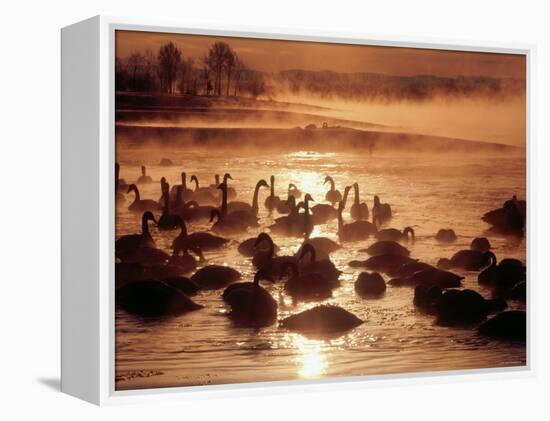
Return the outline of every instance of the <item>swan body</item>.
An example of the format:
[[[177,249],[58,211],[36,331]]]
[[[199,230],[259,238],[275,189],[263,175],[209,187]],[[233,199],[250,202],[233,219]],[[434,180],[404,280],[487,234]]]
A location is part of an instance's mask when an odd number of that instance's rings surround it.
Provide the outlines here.
[[[200,289],[197,284],[192,281],[188,278],[180,276],[173,277],[162,279],[162,283],[163,282],[172,287],[182,292],[188,296],[195,295]]]
[[[312,273],[321,273],[331,285],[332,287],[336,287],[340,285],[339,278],[342,272],[338,270],[332,261],[327,258],[322,260],[317,260],[315,248],[310,244],[305,243],[303,246],[298,261],[298,266],[301,274]],[[304,258],[309,254],[309,262]]]
[[[390,220],[392,216],[392,211],[390,205],[386,203],[381,203],[379,196],[375,195],[374,198],[374,202],[372,210],[372,215],[373,221],[378,220],[381,224]]]
[[[521,261],[514,259],[503,259],[500,263],[496,264],[496,258],[491,261],[491,265],[478,274],[478,281],[480,284],[493,286],[500,290],[512,289],[516,284],[526,281],[526,268]]]
[[[394,228],[378,229],[377,225],[377,231],[375,236],[378,240],[385,241],[405,242],[409,242],[409,237],[412,244],[414,244],[415,240],[415,234],[414,229],[410,227],[406,227],[401,231]]]
[[[197,248],[206,251],[219,249],[227,244],[230,240],[205,232],[197,232],[188,234],[186,226],[184,221],[180,219],[179,224],[181,230],[179,235],[172,241],[172,249],[180,249]]]
[[[405,247],[394,241],[378,241],[370,246],[366,249],[361,249],[360,252],[365,252],[372,256],[387,254],[409,256],[411,252]]]
[[[518,200],[516,196],[513,196],[512,199],[506,201],[501,208],[490,211],[484,214],[481,219],[492,226],[492,231],[500,234],[519,235],[523,235],[524,233],[526,221],[526,202],[523,200]]]
[[[345,200],[340,203],[338,210],[338,236],[341,242],[356,241],[361,241],[367,239],[371,235],[373,235],[376,231],[375,225],[363,220],[352,222],[353,223],[344,224],[342,213],[345,206]],[[351,187],[347,186],[345,192],[346,197],[347,193]]]
[[[186,172],[181,172],[181,184],[172,186],[170,193],[170,197],[172,201],[176,201],[175,203],[179,204],[181,201],[186,202],[192,199],[193,194],[193,190],[187,188],[186,177]],[[181,199],[177,200],[178,194],[179,194]]]
[[[135,184],[131,184],[128,188],[127,193],[134,192],[135,198],[128,208],[128,210],[137,212],[150,211],[157,211],[162,210],[162,206],[156,201],[149,199],[142,200],[140,197],[140,192]]]
[[[216,209],[211,211],[211,215],[210,222],[213,222],[216,217],[217,221],[213,224],[211,228],[214,233],[222,235],[233,235],[240,234],[246,232],[248,225],[240,220],[236,219],[224,218],[222,214]]]
[[[457,237],[453,229],[440,229],[437,233],[435,237],[438,242],[447,243],[451,243],[456,241]]]
[[[171,213],[170,206],[169,184],[165,183],[163,187],[163,199],[164,204],[162,213],[157,222],[158,230],[172,230],[178,228],[180,224],[181,219],[177,214]]]
[[[364,322],[353,314],[337,306],[329,305],[321,305],[283,319],[280,324],[283,328],[303,334],[304,336],[317,337],[328,335],[340,335],[360,325]]]
[[[203,290],[219,289],[227,286],[228,285],[241,279],[241,273],[231,267],[218,265],[208,265],[198,270],[196,273],[192,275],[190,279],[198,285]]]
[[[230,214],[238,211],[242,211],[247,212],[255,216],[254,217],[258,215],[259,207],[258,201],[259,199],[259,191],[261,187],[269,188],[269,186],[265,180],[261,179],[257,183],[255,187],[252,202],[251,204],[245,202],[237,201],[230,202],[225,204],[226,213]],[[227,186],[219,188],[221,185],[217,187],[222,190],[223,195],[223,189]],[[222,208],[224,208],[223,200],[222,198]]]
[[[222,295],[224,300],[231,308],[230,317],[239,324],[250,327],[263,327],[271,325],[276,321],[277,315],[277,303],[269,293],[259,285],[260,280],[273,281],[269,274],[263,270],[259,270],[255,275],[253,282],[249,282],[234,284],[227,288]]]
[[[368,259],[364,261],[353,261],[349,262],[349,267],[364,267],[375,271],[387,273],[394,271],[403,265],[407,263],[415,262],[416,260],[411,258],[407,256],[399,255],[383,254],[385,255],[381,255],[373,256]]]
[[[460,287],[461,281],[465,278],[451,272],[431,267],[416,272],[409,276],[400,278],[394,278],[389,281],[389,285],[398,287],[405,286],[415,287],[420,285],[428,287],[435,286],[442,288],[453,288]]]
[[[256,253],[267,253],[269,250],[269,246],[264,246],[263,243],[256,245],[257,237],[252,237],[245,240],[239,244],[238,248],[238,252],[242,255],[246,257],[254,257]],[[274,243],[274,252],[277,252],[281,249],[276,245]]]
[[[150,176],[146,175],[146,167],[142,165],[141,168],[141,176],[137,179],[136,184],[147,184],[152,183],[152,179]]]
[[[363,297],[379,297],[385,293],[386,289],[386,284],[383,278],[379,273],[375,272],[370,273],[366,272],[361,272],[355,282],[354,287],[357,294]]]
[[[478,237],[473,239],[470,245],[470,249],[482,252],[486,252],[490,250],[491,249],[491,245],[488,239],[484,237]]]
[[[340,192],[339,191],[335,189],[335,184],[333,178],[329,176],[326,176],[324,182],[325,185],[328,181],[330,184],[330,190],[326,192],[325,199],[326,201],[331,203],[333,205],[338,202],[342,201],[342,196]]]
[[[484,268],[490,264],[496,263],[496,256],[490,251],[483,253],[479,251],[475,250],[465,249],[467,250],[461,250],[456,253],[451,257],[450,262],[450,266],[454,268],[464,269],[470,271],[478,271]]]
[[[369,216],[369,212],[367,204],[363,202],[360,204],[359,192],[359,188],[358,183],[353,183],[354,193],[354,202],[350,210],[350,214],[352,219],[356,221],[359,220],[367,220]]]
[[[311,245],[315,250],[316,256],[319,260],[323,260],[328,258],[330,254],[342,248],[342,246],[330,239],[326,237],[317,237],[313,238],[310,238],[304,241],[298,250],[295,256],[298,256],[302,253],[303,247],[307,244]]]
[[[118,289],[115,294],[116,303],[130,313],[138,314],[144,316],[154,316],[175,315],[197,310],[203,307],[195,303],[179,290],[170,286],[163,282],[155,280],[145,280],[132,283],[124,286]]]
[[[423,262],[415,261],[414,262],[406,263],[399,267],[395,271],[391,271],[389,274],[392,276],[404,278],[404,277],[408,277],[421,270],[432,268],[434,268],[434,266]]]
[[[526,311],[512,310],[502,312],[489,319],[480,325],[478,329],[480,334],[501,339],[521,341],[525,341],[527,330],[527,320]]]
[[[193,191],[192,200],[193,200],[202,205],[208,205],[217,206],[219,199],[211,192],[209,188],[202,188],[200,187],[198,179],[196,175],[192,175],[190,181],[195,183],[195,188]]]
[[[122,236],[115,241],[115,251],[117,255],[121,253],[127,253],[141,247],[149,247],[154,248],[156,245],[149,231],[148,222],[151,221],[156,222],[152,213],[148,211],[143,213],[142,218],[142,232],[139,234],[131,234]]]
[[[312,216],[312,220],[315,225],[319,225],[324,224],[331,220],[338,218],[338,213],[336,209],[332,205],[324,204],[316,204],[311,208]]]
[[[255,242],[255,246],[259,246],[261,244],[267,244],[267,252],[256,253],[253,258],[253,264],[259,269],[265,270],[272,278],[276,279],[280,278],[283,265],[289,262],[296,264],[298,263],[298,259],[294,256],[275,256],[275,246],[271,237],[266,233],[260,233]]]
[[[328,281],[324,275],[318,272],[310,272],[300,274],[297,265],[292,262],[288,262],[283,265],[281,272],[281,278],[286,274],[290,274],[284,285],[284,289],[286,293],[296,300],[310,301],[317,300],[321,300],[332,297],[332,290],[334,287],[330,281]]]

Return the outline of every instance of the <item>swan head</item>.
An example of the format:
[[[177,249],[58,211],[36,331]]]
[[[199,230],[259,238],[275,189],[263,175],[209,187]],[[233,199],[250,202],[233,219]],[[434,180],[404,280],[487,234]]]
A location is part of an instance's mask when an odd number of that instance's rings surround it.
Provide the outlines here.
[[[326,176],[324,180],[324,183],[322,184],[325,184],[329,182],[332,182],[333,181],[331,177],[330,176]]]
[[[226,181],[228,179],[233,180],[232,176],[228,173],[225,173],[223,179],[224,177],[224,181]]]
[[[193,181],[198,182],[198,177],[197,179],[196,175],[192,175],[190,179],[191,183]]]
[[[313,202],[315,201],[309,193],[307,193],[304,198],[304,203],[308,202],[309,201],[313,201]]]
[[[153,221],[153,222],[157,223],[157,222],[154,216],[151,211],[147,211],[143,213],[142,220],[145,222],[149,221]]]
[[[376,194],[374,197],[374,205],[376,206],[380,204],[380,200],[378,196]]]
[[[301,252],[299,256],[299,260],[300,260],[309,253],[311,254],[311,258],[312,262],[315,261],[315,249],[312,244],[308,243],[304,243],[301,248]]]
[[[141,167],[141,172],[144,177],[146,174],[146,168],[143,164]]]
[[[260,180],[259,180],[257,184],[257,188],[262,187],[268,188],[270,187],[268,183],[263,179],[262,179]]]
[[[256,247],[261,243],[266,240],[269,244],[273,244],[273,241],[269,234],[265,233],[260,233],[256,239],[255,244],[254,242],[254,247]]]

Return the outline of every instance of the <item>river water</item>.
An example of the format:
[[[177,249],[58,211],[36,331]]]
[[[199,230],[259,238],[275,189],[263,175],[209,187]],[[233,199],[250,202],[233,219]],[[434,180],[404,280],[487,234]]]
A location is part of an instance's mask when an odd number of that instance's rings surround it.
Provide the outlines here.
[[[526,345],[479,337],[474,328],[453,328],[436,326],[432,317],[414,309],[412,288],[388,288],[384,296],[378,299],[362,299],[355,293],[353,284],[360,270],[348,267],[347,262],[358,258],[364,260],[367,256],[358,252],[375,241],[371,239],[362,242],[348,243],[330,257],[342,272],[342,285],[327,302],[338,304],[366,322],[338,339],[314,340],[278,328],[277,324],[257,331],[235,327],[226,315],[228,309],[220,298],[221,290],[201,292],[193,298],[203,309],[180,316],[150,321],[116,309],[116,390],[145,388],[303,379],[496,367],[522,366],[526,363]],[[133,146],[127,148],[119,146],[116,159],[121,163],[121,178],[132,183],[140,174],[139,164],[145,163],[154,183],[140,186],[142,198],[160,199],[160,177],[165,176],[170,184],[180,184],[180,171],[197,175],[203,186],[214,183],[214,174],[231,173],[230,185],[238,191],[238,200],[250,201],[256,181],[276,175],[276,195],[285,198],[289,181],[312,195],[316,203],[323,202],[327,186],[322,184],[326,174],[333,177],[339,190],[355,182],[359,182],[361,199],[372,209],[374,193],[391,205],[394,215],[388,226],[401,229],[410,224],[416,231],[416,243],[408,246],[413,257],[432,264],[468,246],[473,238],[482,234],[488,227],[480,218],[484,212],[500,206],[514,194],[525,198],[525,159],[511,156],[484,157],[473,154],[452,157],[442,156],[417,156],[403,157],[311,152],[306,151],[272,156],[190,152],[174,148],[161,151]],[[255,272],[250,260],[237,254],[238,241],[257,235],[264,227],[236,237],[225,249],[204,253],[208,263],[227,264],[241,271],[245,280],[251,280]],[[116,211],[116,236],[140,231],[140,215],[126,210],[134,197],[131,193]],[[526,260],[525,241],[496,237],[488,237],[498,258],[511,257]],[[312,303],[294,305],[283,292],[281,283],[264,286],[279,303],[279,319],[297,313],[316,304]],[[455,244],[439,245],[433,237],[439,228],[453,228],[459,237]],[[179,231],[159,232],[153,226],[152,234],[160,248],[170,252],[169,245]],[[294,253],[301,240],[274,236],[274,240],[281,248],[280,255]],[[489,297],[491,292],[478,285],[476,272],[462,272],[466,278],[463,285]],[[328,236],[336,241],[337,221],[316,227],[311,236]],[[260,192],[260,226],[265,227],[273,221],[262,204],[269,192],[266,188]],[[174,161],[174,166],[161,168],[158,164],[163,154]],[[189,232],[208,229],[208,223],[192,224],[187,225]],[[523,308],[520,303],[509,301],[510,308]],[[351,199],[343,216],[346,221],[351,221],[348,215]]]

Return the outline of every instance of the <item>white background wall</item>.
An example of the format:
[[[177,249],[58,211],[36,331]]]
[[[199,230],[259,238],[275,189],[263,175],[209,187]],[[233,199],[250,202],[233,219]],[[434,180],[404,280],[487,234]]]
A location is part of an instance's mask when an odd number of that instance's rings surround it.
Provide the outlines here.
[[[544,1],[413,1],[320,1],[276,0],[270,2],[230,0],[188,1],[142,0],[115,1],[97,0],[92,2],[11,0],[2,4],[0,64],[0,143],[1,222],[0,231],[0,313],[1,317],[0,346],[0,417],[7,420],[24,418],[95,419],[206,419],[259,418],[263,420],[288,419],[430,419],[463,420],[467,417],[499,419],[548,419],[549,382],[548,313],[546,302],[549,298],[548,251],[543,245],[548,232],[548,186],[548,137],[550,54],[549,11]],[[361,32],[367,34],[428,37],[449,39],[533,43],[538,45],[537,66],[535,132],[537,171],[531,175],[538,179],[537,201],[529,200],[537,207],[536,238],[533,247],[536,266],[530,266],[538,286],[536,346],[538,374],[533,378],[504,381],[471,381],[448,384],[399,387],[395,386],[316,394],[299,394],[281,397],[272,395],[234,400],[199,401],[185,404],[145,405],[99,409],[59,393],[59,309],[60,281],[59,260],[60,142],[59,138],[60,28],[98,13],[179,19],[188,24],[195,22],[231,23],[272,27]]]

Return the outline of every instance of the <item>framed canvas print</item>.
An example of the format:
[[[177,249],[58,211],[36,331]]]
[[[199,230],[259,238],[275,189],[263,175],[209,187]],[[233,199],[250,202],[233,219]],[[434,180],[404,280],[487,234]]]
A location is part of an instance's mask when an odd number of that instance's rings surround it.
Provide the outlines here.
[[[528,175],[531,47],[520,47],[421,43],[417,41],[365,39],[351,35],[289,34],[221,28],[196,29],[97,16],[62,30],[62,244],[62,391],[98,403],[159,397],[251,391],[268,386],[287,388],[327,387],[374,379],[387,381],[441,375],[505,375],[532,370],[530,343],[532,281],[528,276],[529,225]]]

